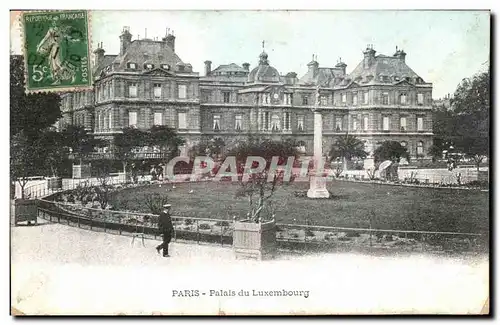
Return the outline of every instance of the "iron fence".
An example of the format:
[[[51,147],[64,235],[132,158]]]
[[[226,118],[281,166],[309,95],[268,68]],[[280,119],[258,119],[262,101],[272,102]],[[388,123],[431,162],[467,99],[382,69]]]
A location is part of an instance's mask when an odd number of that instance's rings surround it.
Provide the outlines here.
[[[58,202],[38,199],[38,217],[49,221],[89,230],[121,235],[136,237],[143,239],[158,239],[161,235],[158,231],[158,215],[126,211],[121,211],[105,210],[85,207],[75,204]],[[192,218],[177,216],[173,216],[172,219],[174,230],[173,241],[177,240],[196,241],[198,244],[203,243],[213,243],[223,245],[232,245],[234,224],[223,219],[201,218]]]

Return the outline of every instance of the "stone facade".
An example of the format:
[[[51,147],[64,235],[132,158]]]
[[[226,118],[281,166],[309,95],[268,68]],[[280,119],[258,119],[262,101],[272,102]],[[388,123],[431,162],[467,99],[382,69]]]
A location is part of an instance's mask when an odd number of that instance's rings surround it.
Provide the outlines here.
[[[258,64],[251,71],[249,63],[221,65],[212,70],[210,61],[205,61],[204,76],[192,71],[191,65],[182,61],[175,52],[175,36],[169,33],[161,40],[144,39],[133,40],[128,28],[124,28],[120,38],[120,54],[106,56],[101,44],[95,51],[94,74],[95,78],[94,91],[67,93],[62,96],[63,116],[60,127],[71,123],[84,126],[98,137],[111,140],[123,128],[129,126],[147,129],[156,124],[172,126],[188,142],[183,154],[196,142],[217,138],[223,139],[227,147],[254,134],[278,139],[293,138],[300,142],[301,149],[312,155],[313,145],[313,108],[317,100],[323,115],[323,152],[327,154],[336,137],[347,132],[366,141],[366,148],[370,153],[381,142],[387,140],[399,141],[408,148],[412,157],[426,156],[432,141],[432,84],[426,82],[406,65],[404,51],[398,50],[393,56],[377,55],[372,47],[367,48],[360,63],[350,74],[346,74],[346,65],[340,61],[332,68],[321,68],[313,55],[307,71],[300,79],[294,71],[282,76],[270,63],[265,52],[260,53]],[[317,88],[321,96],[316,98]]]

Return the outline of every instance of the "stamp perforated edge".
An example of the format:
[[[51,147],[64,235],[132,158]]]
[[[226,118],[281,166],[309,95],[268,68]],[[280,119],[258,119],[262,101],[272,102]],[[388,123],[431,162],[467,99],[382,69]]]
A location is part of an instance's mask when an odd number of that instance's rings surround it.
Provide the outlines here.
[[[86,86],[63,87],[51,88],[28,89],[26,81],[28,77],[28,64],[26,56],[25,36],[24,29],[24,14],[29,13],[49,13],[64,12],[77,11],[75,10],[31,10],[27,11],[21,11],[17,18],[19,22],[20,30],[21,51],[22,53],[24,65],[24,88],[26,94],[47,93],[83,92],[93,90],[93,77],[92,68],[89,69],[89,75],[90,85]],[[92,11],[83,9],[79,11],[85,11],[87,19],[87,42],[89,58],[89,66],[91,67],[92,41]]]

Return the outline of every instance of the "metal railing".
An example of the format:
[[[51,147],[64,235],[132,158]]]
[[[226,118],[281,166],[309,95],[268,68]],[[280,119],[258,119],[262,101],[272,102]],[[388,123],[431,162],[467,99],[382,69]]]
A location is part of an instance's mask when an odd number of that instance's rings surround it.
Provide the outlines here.
[[[302,250],[366,250],[388,250],[392,249],[416,251],[424,251],[433,252],[438,251],[461,252],[467,251],[484,252],[488,250],[488,234],[453,232],[406,230],[338,227],[292,224],[277,223],[277,239],[283,247]]]
[[[89,230],[128,236],[140,236],[147,239],[157,239],[161,235],[158,231],[158,216],[153,214],[140,213],[136,212],[105,210],[85,207],[75,204],[50,201],[43,199],[38,199],[38,217],[49,221]],[[228,245],[232,245],[232,239],[234,223],[222,219],[202,218],[193,218],[173,216],[172,219],[174,230],[173,241],[181,240],[196,241],[198,244],[202,242],[220,244],[221,246]]]

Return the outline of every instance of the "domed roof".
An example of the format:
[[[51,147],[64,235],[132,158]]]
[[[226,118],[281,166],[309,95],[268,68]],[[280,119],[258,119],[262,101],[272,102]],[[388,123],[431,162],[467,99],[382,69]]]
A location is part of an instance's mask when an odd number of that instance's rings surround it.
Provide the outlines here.
[[[248,83],[259,82],[280,82],[280,75],[277,69],[269,65],[267,53],[263,51],[259,56],[260,60],[259,61],[259,65],[252,70],[248,76]]]

